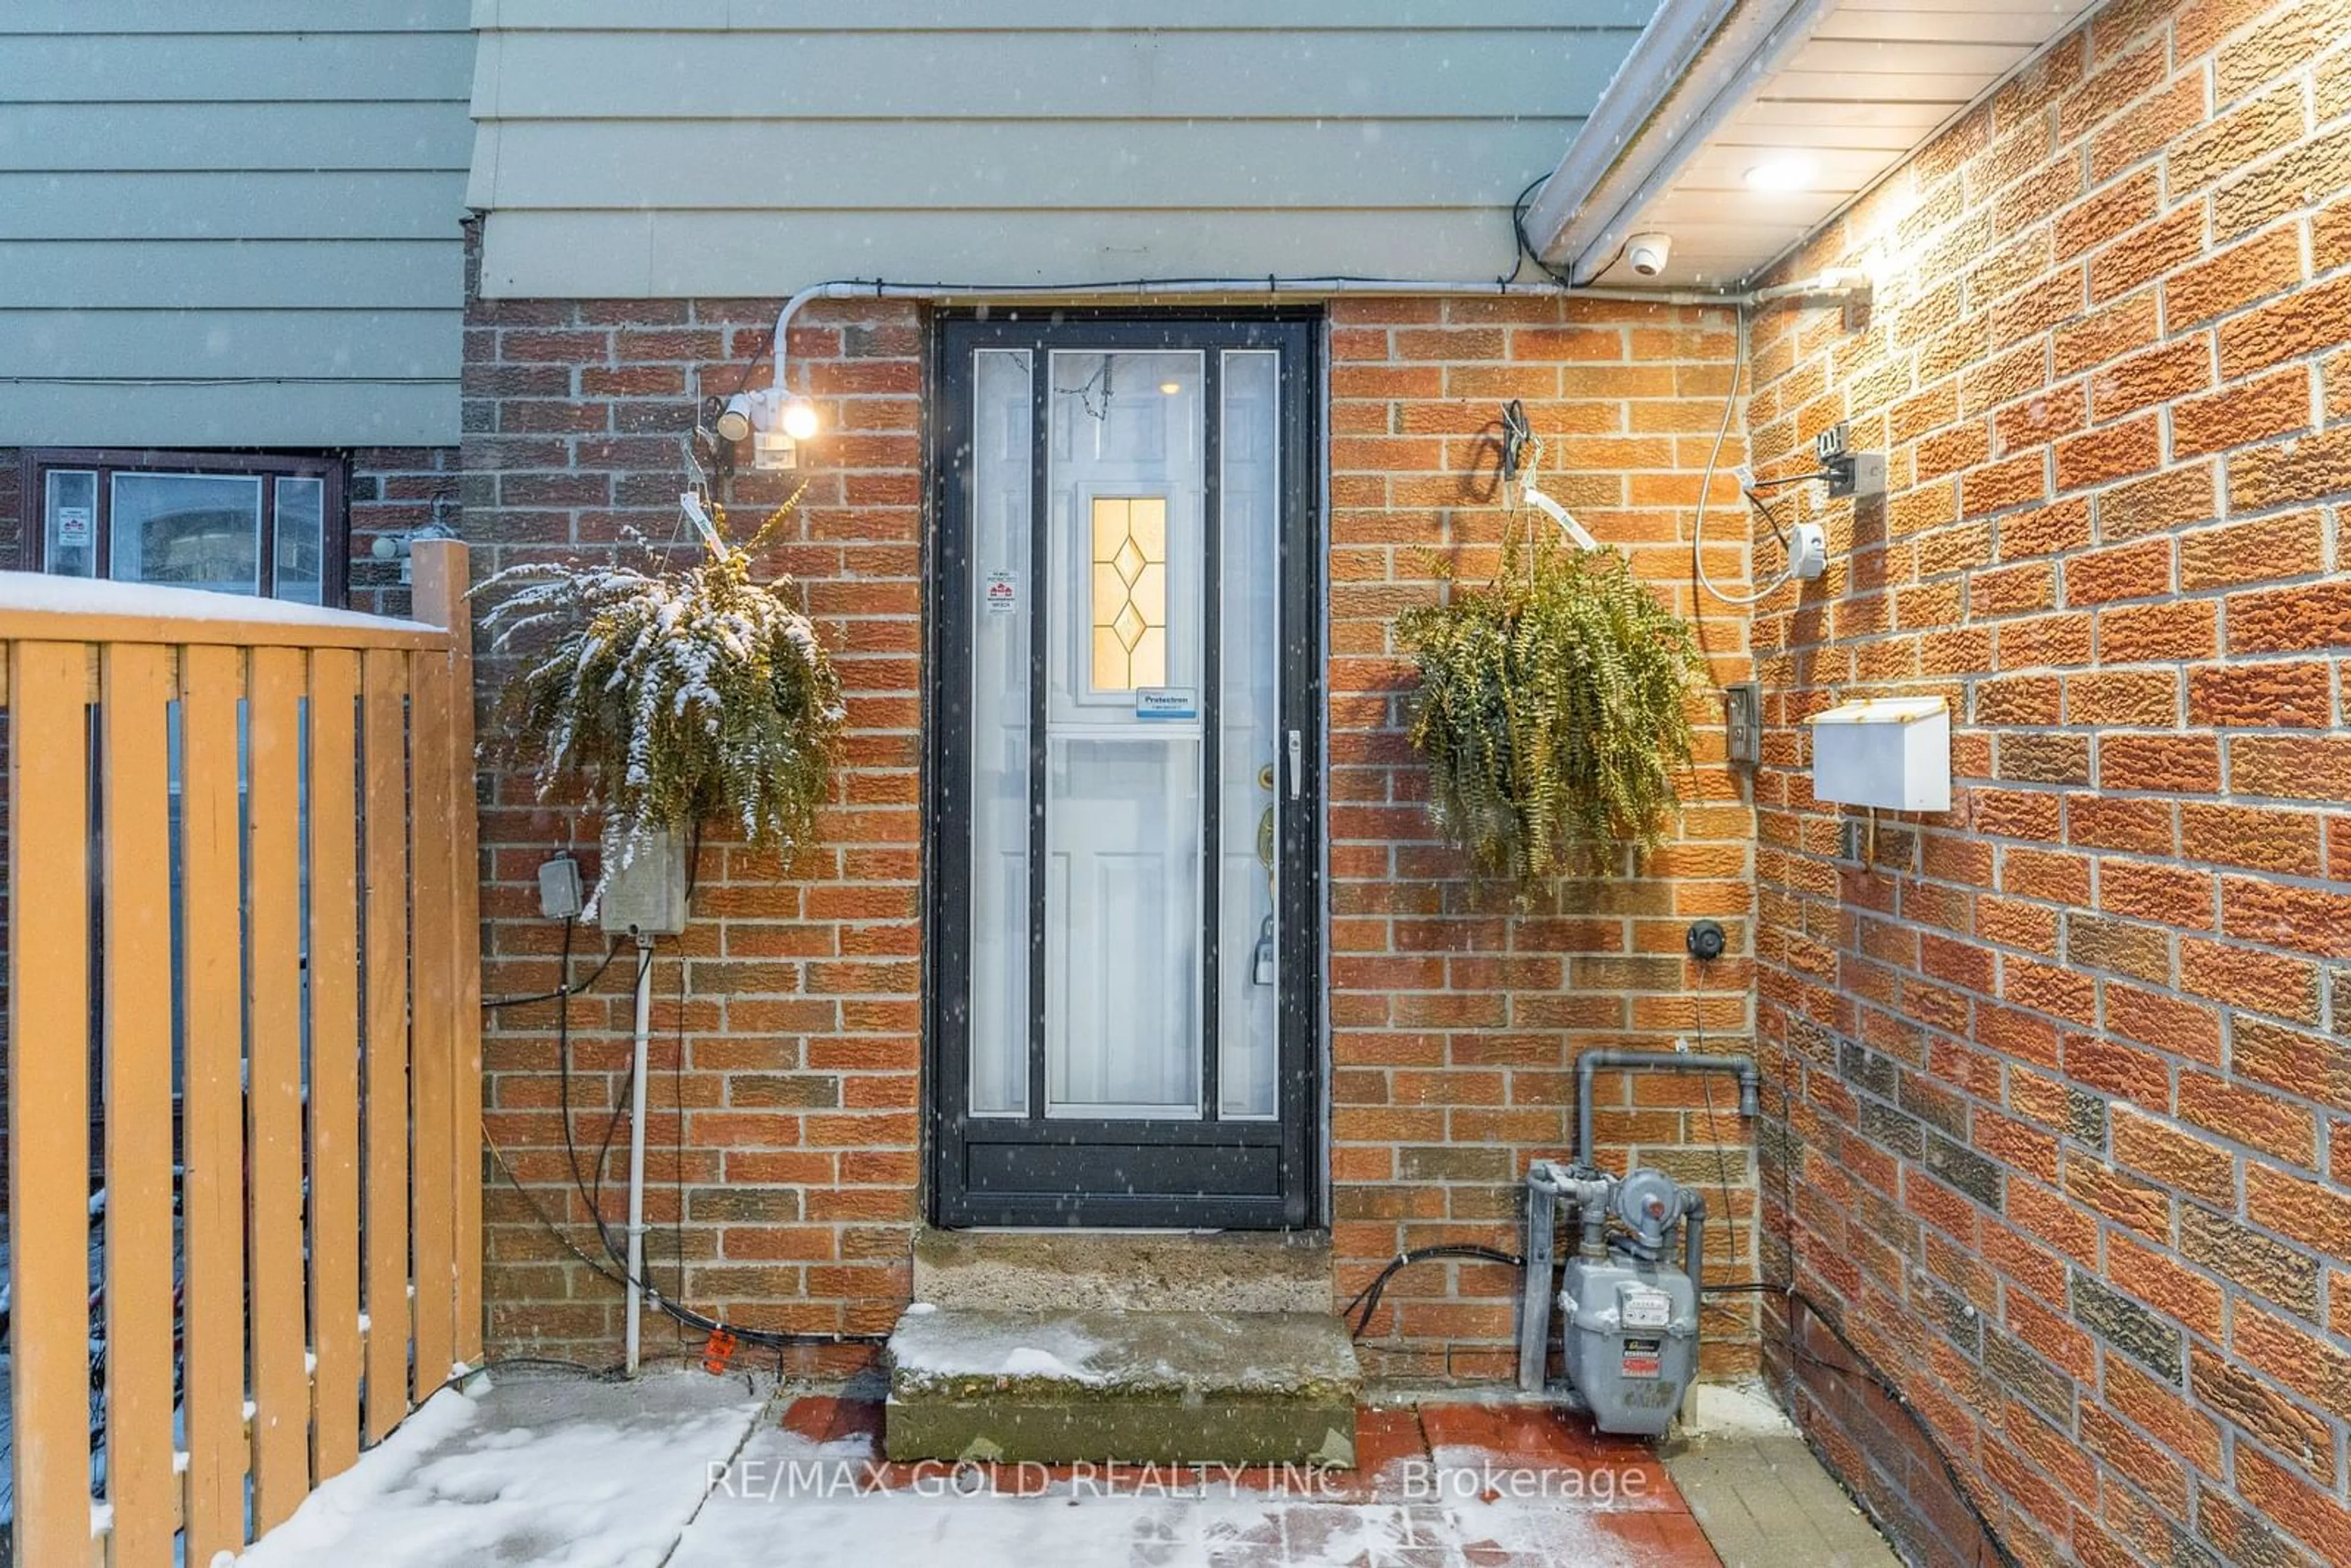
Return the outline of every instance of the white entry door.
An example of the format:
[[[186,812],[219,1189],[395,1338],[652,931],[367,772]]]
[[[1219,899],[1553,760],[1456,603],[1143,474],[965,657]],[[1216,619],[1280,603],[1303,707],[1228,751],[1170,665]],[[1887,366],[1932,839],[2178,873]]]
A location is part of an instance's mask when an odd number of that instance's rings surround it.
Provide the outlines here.
[[[967,615],[943,615],[942,636],[968,650],[967,729],[940,768],[967,784],[967,839],[939,858],[968,868],[961,910],[964,1007],[948,1010],[957,1092],[944,1105],[968,1157],[950,1174],[964,1196],[1098,1218],[1124,1207],[1164,1214],[1188,1194],[1212,1209],[1246,1192],[1288,1214],[1286,1171],[1283,1082],[1286,992],[1298,989],[1297,854],[1311,840],[1303,706],[1283,685],[1286,591],[1302,556],[1284,538],[1296,492],[1303,334],[1120,323],[1121,329],[980,333],[949,365],[969,403],[968,444],[957,449],[951,559]]]

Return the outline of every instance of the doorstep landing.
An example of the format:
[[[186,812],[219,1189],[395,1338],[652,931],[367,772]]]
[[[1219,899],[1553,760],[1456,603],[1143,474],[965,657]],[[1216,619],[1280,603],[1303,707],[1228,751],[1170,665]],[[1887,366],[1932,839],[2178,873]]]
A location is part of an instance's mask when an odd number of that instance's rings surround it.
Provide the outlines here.
[[[943,1308],[918,1302],[904,1313],[891,1338],[885,1447],[892,1459],[1118,1460],[1243,1464],[1303,1462],[1346,1467],[1354,1464],[1355,1409],[1364,1379],[1345,1324],[1327,1312],[1036,1312]]]

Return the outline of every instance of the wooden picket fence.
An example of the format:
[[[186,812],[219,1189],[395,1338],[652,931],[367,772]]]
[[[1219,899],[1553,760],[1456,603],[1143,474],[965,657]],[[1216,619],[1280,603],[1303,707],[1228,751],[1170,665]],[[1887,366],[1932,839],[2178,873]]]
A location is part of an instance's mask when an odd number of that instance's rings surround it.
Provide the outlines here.
[[[16,1561],[46,1568],[94,1561],[131,1568],[185,1563],[200,1566],[275,1525],[480,1351],[479,978],[471,661],[463,546],[419,540],[413,552],[416,622],[206,594],[0,573],[0,702],[6,713],[8,1214]],[[104,1483],[93,1496],[91,1454],[103,1429]]]

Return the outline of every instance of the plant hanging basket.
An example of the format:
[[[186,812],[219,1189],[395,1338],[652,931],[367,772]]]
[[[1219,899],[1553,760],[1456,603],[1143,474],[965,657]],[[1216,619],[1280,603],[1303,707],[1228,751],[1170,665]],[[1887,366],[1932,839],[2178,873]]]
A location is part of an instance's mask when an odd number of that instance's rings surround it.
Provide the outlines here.
[[[1690,627],[1637,580],[1615,550],[1582,551],[1523,538],[1515,520],[1496,578],[1486,585],[1453,586],[1442,602],[1406,612],[1398,622],[1399,640],[1416,659],[1419,679],[1409,738],[1432,767],[1432,810],[1446,839],[1467,854],[1476,876],[1515,883],[1523,898],[1562,875],[1612,874],[1624,865],[1623,845],[1656,848],[1680,798],[1675,783],[1692,760],[1688,706],[1699,669]]]
[[[499,647],[522,648],[529,660],[506,692],[507,752],[532,771],[541,798],[574,782],[604,814],[608,846],[716,821],[731,823],[751,843],[781,854],[806,840],[827,793],[843,706],[839,680],[788,580],[753,580],[749,563],[791,507],[789,503],[744,547],[727,542],[719,508],[705,558],[690,568],[530,563],[496,574],[476,591],[510,590],[485,616]]]

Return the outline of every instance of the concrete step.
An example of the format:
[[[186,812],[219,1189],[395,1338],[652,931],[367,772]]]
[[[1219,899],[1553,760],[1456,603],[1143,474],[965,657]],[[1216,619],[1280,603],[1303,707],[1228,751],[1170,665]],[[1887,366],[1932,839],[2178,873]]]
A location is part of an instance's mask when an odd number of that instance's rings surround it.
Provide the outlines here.
[[[1027,1312],[916,1303],[900,1320],[890,1340],[891,1389],[885,1414],[884,1446],[891,1459],[1261,1464],[1307,1461],[1352,1467],[1362,1374],[1346,1327],[1330,1312],[1083,1310]]]
[[[1000,1231],[924,1229],[913,1244],[914,1300],[941,1307],[1014,1311],[1101,1310],[1326,1312],[1332,1305],[1332,1267],[1327,1236],[1311,1232]]]

